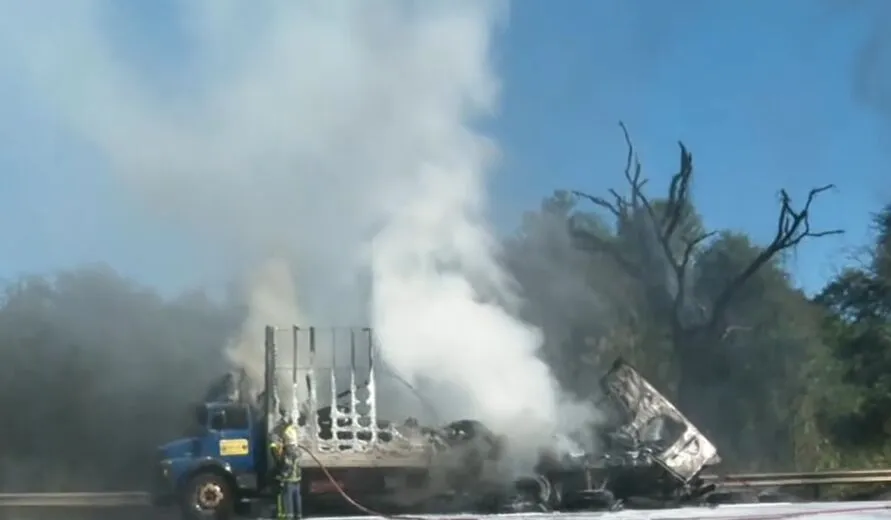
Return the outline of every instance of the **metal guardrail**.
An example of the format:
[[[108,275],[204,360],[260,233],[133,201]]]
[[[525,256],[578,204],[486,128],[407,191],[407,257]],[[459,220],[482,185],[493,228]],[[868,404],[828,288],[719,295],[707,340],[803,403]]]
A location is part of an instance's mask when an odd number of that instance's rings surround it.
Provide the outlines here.
[[[867,469],[865,470],[828,470],[813,472],[785,472],[763,473],[739,474],[715,475],[703,475],[704,480],[736,479],[745,480],[788,479],[808,479],[834,477],[868,477],[891,476],[891,469]]]
[[[110,507],[147,506],[151,505],[150,494],[143,492],[115,492],[107,493],[83,492],[81,493],[0,493],[0,508],[29,507],[93,507],[97,508]]]
[[[823,485],[891,483],[891,469],[879,469],[877,470],[847,470],[800,473],[760,473],[746,474],[702,475],[704,481],[717,484],[719,489],[761,488],[791,486],[819,486]],[[0,508],[33,507],[82,507],[87,508],[151,506],[150,493],[142,492],[110,492],[104,493],[86,492],[84,493],[0,493]]]
[[[854,484],[869,484],[884,483],[891,484],[891,469],[878,469],[876,470],[847,470],[789,473],[763,473],[716,475],[703,475],[703,480],[714,483],[719,487],[724,489],[733,488],[761,487],[808,486]]]

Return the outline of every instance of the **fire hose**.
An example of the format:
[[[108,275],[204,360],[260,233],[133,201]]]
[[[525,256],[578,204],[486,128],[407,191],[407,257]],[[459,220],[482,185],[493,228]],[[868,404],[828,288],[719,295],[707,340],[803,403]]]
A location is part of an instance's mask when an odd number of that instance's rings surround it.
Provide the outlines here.
[[[312,458],[324,475],[342,498],[351,505],[361,512],[369,515],[383,518],[394,519],[419,520],[429,520],[428,518],[420,516],[386,514],[372,509],[362,504],[353,498],[347,493],[322,462],[312,451],[303,445],[299,445],[300,450],[307,454]]]
[[[298,445],[299,449],[311,457],[327,479],[341,497],[348,503],[361,512],[373,516],[377,516],[382,518],[410,520],[429,520],[429,517],[415,515],[391,514],[386,514],[372,509],[359,502],[348,494],[320,459],[308,448],[302,445]],[[541,477],[535,480],[542,486],[542,494],[550,494],[551,490],[550,484],[545,478]]]

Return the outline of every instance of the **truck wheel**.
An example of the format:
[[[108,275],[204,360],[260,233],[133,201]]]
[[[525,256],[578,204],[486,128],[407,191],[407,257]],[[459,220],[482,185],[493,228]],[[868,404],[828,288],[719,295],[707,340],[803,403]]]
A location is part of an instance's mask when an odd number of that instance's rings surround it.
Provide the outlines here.
[[[200,473],[190,479],[186,486],[182,498],[182,508],[185,518],[191,520],[228,520],[234,516],[234,502],[233,489],[225,478],[213,473]]]

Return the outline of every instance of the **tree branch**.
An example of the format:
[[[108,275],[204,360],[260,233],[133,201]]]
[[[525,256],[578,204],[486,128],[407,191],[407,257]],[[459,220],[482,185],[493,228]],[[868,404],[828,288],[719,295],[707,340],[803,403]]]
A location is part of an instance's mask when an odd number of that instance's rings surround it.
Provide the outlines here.
[[[676,286],[676,292],[672,299],[672,314],[671,319],[673,329],[679,330],[683,327],[682,318],[682,311],[686,303],[686,277],[689,265],[696,247],[715,234],[705,233],[692,239],[685,240],[684,250],[679,260],[672,247],[676,232],[688,206],[690,181],[693,174],[692,155],[680,141],[679,145],[681,154],[679,171],[672,176],[669,189],[669,197],[660,219],[648,197],[643,193],[642,188],[646,181],[640,181],[640,163],[634,150],[625,123],[619,122],[629,151],[626,162],[625,177],[631,186],[633,200],[639,201],[646,211],[654,228],[654,232],[662,250],[663,254],[673,273]],[[633,176],[631,172],[632,158],[635,167]]]
[[[681,262],[672,264],[675,274],[677,286],[677,292],[673,301],[672,324],[673,328],[677,331],[681,330],[684,325],[681,319],[683,308],[686,303],[686,289],[687,287],[686,276],[688,272],[688,267],[697,246],[716,234],[715,232],[708,232],[702,234],[695,238],[688,241],[684,250]]]
[[[693,171],[692,155],[680,141],[680,162],[678,172],[671,177],[665,206],[660,215],[642,189],[648,180],[641,178],[641,164],[626,125],[619,122],[627,148],[624,176],[629,185],[630,195],[623,197],[610,188],[611,201],[577,191],[571,192],[577,197],[585,199],[606,210],[616,218],[617,229],[628,223],[640,245],[650,243],[649,229],[634,222],[642,208],[652,225],[652,230],[664,257],[671,269],[677,288],[672,298],[672,326],[676,333],[691,332],[691,326],[683,323],[682,314],[687,302],[687,277],[696,248],[713,236],[714,232],[703,233],[693,238],[677,236],[691,207],[691,183]],[[692,328],[716,331],[734,297],[753,275],[776,255],[784,250],[795,247],[805,239],[840,234],[843,230],[812,231],[809,219],[810,207],[818,195],[833,188],[833,184],[811,189],[806,202],[801,210],[794,209],[789,194],[784,190],[780,191],[781,206],[776,232],[770,244],[760,251],[756,258],[721,290],[711,310]],[[613,257],[628,274],[642,279],[645,274],[643,265],[628,258],[614,241],[595,236],[576,228],[573,235],[585,249],[606,253]],[[683,248],[679,254],[676,250],[679,241]]]
[[[721,341],[726,340],[732,334],[739,332],[748,332],[752,330],[752,326],[734,325],[729,325],[724,331],[721,336]]]
[[[749,265],[728,283],[715,300],[708,327],[714,329],[726,311],[736,294],[754,274],[777,254],[785,250],[795,247],[807,238],[815,238],[833,235],[842,234],[844,230],[838,229],[822,231],[811,231],[809,216],[810,207],[818,195],[836,187],[832,184],[810,189],[805,205],[800,211],[796,211],[792,206],[791,198],[786,190],[780,191],[781,207],[777,222],[776,232],[773,239],[756,257]]]
[[[627,148],[624,176],[629,185],[631,193],[629,198],[622,197],[614,190],[609,190],[614,202],[577,191],[572,192],[576,196],[583,198],[608,211],[617,218],[617,226],[631,222],[643,209],[651,222],[653,232],[661,250],[672,271],[677,287],[676,291],[672,298],[672,324],[678,329],[681,325],[681,312],[685,305],[686,293],[686,275],[696,247],[715,234],[706,233],[691,239],[684,240],[684,249],[679,259],[672,247],[677,241],[676,233],[689,205],[689,188],[693,170],[692,155],[683,144],[679,143],[681,154],[679,171],[672,176],[669,191],[669,197],[661,217],[657,213],[651,202],[642,189],[648,181],[641,178],[642,167],[629,133],[624,122],[619,122]],[[632,225],[638,243],[645,244],[649,241],[648,228],[638,225]],[[644,274],[640,265],[630,268],[630,261],[621,261],[628,273],[637,276]],[[614,247],[611,254],[618,259],[624,256]],[[605,244],[601,243],[595,248],[603,252]]]
[[[578,191],[572,191],[571,193],[577,197],[583,198],[600,207],[607,210],[618,219],[624,219],[627,212],[626,202],[618,194],[615,190],[609,190],[613,197],[615,202],[611,203],[600,197],[595,196]]]
[[[669,198],[668,205],[674,211],[667,211],[663,217],[663,223],[665,231],[665,235],[672,236],[680,223],[682,219],[684,210],[687,206],[689,199],[689,189],[693,171],[692,160],[692,155],[685,147],[682,142],[678,142],[681,153],[681,161],[678,173],[672,176],[669,189]]]

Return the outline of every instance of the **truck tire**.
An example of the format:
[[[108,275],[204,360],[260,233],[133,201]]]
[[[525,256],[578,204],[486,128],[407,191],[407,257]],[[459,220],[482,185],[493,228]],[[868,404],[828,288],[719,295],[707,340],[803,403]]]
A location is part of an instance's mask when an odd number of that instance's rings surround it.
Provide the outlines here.
[[[191,477],[185,487],[181,499],[181,506],[184,518],[188,520],[230,520],[234,515],[234,501],[233,488],[225,477],[212,472],[202,472]]]

